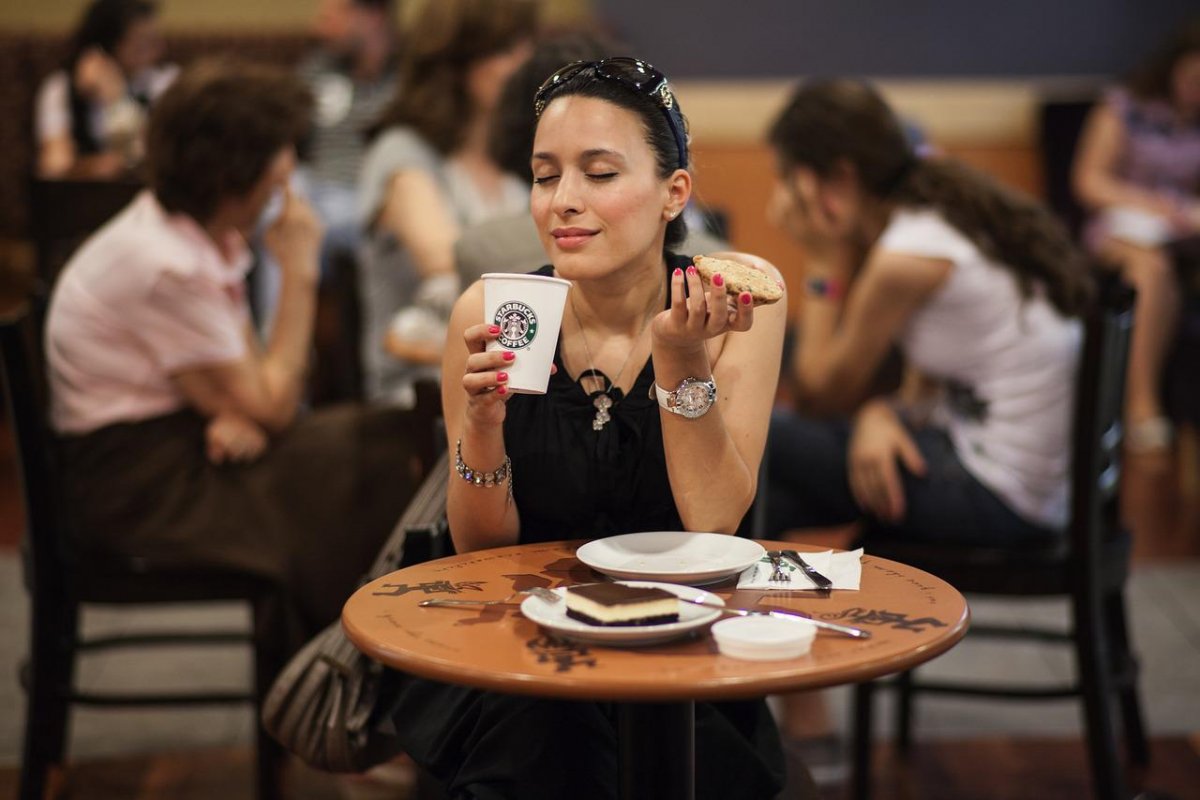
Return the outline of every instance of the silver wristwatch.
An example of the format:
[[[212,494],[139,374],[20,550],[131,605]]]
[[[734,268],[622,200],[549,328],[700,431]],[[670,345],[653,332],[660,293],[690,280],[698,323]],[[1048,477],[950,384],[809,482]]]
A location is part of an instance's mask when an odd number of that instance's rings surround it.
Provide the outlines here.
[[[687,376],[674,391],[668,391],[654,383],[653,388],[657,401],[661,407],[672,413],[692,420],[705,415],[716,401],[717,393],[715,382],[712,377],[705,379]]]

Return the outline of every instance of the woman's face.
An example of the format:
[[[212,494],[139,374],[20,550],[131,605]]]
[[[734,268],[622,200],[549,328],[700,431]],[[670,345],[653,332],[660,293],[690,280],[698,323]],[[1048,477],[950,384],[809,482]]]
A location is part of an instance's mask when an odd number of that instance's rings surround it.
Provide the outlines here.
[[[621,266],[648,258],[660,259],[666,220],[683,209],[690,192],[690,176],[681,169],[664,179],[659,177],[655,154],[647,142],[642,122],[634,112],[597,98],[572,95],[554,99],[543,112],[536,131],[532,161],[531,212],[546,252],[559,273],[570,279],[604,276]]]
[[[155,65],[162,57],[164,50],[164,42],[158,26],[157,18],[152,15],[136,20],[131,24],[118,44],[113,55],[126,75],[133,76],[146,69]]]
[[[801,165],[780,166],[774,190],[768,206],[768,216],[772,223],[800,242],[825,241],[853,237],[860,222],[860,205],[858,193],[851,181],[821,178],[812,168]]]
[[[1177,61],[1172,72],[1171,81],[1172,98],[1177,109],[1185,115],[1193,116],[1200,113],[1200,52],[1193,52],[1185,55]]]
[[[532,53],[532,42],[524,38],[506,50],[475,61],[468,68],[466,80],[468,91],[477,110],[488,113],[494,108],[509,77],[526,62]]]

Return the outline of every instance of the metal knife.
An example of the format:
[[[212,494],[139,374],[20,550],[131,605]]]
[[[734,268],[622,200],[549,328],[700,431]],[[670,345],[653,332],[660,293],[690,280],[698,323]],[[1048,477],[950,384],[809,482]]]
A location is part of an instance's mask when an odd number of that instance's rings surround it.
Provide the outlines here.
[[[782,610],[756,610],[735,608],[704,601],[698,598],[694,599],[680,597],[682,601],[740,616],[771,616],[786,619],[801,619],[810,622],[819,628],[831,630],[857,639],[866,639],[871,637],[871,633],[861,629],[809,617],[801,613]]]
[[[815,583],[818,588],[828,591],[832,589],[833,584],[831,580],[816,570],[800,556],[798,552],[794,550],[782,550],[783,556],[789,559],[802,569],[807,576]]]

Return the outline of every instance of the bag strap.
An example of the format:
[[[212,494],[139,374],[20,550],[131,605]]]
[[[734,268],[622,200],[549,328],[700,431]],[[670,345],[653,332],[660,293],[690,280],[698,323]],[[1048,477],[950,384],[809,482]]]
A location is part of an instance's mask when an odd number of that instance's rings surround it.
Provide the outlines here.
[[[428,473],[409,503],[366,576],[364,582],[374,579],[398,569],[403,557],[406,540],[410,532],[425,530],[435,533],[444,526],[449,465],[449,452],[443,452]]]

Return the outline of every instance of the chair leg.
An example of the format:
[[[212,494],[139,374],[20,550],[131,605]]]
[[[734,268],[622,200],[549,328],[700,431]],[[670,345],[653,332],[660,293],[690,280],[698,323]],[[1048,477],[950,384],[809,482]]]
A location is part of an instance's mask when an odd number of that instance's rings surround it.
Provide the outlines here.
[[[69,708],[67,696],[72,686],[75,654],[72,645],[75,638],[77,615],[75,607],[35,608],[28,669],[26,723],[19,791],[19,800],[44,800],[52,768],[63,764],[67,735]]]
[[[869,800],[871,789],[872,723],[873,702],[876,686],[872,681],[855,684],[853,701],[852,744],[852,769],[850,797],[854,800]]]
[[[1138,664],[1131,647],[1128,635],[1126,603],[1123,590],[1107,596],[1104,600],[1104,614],[1110,632],[1114,669],[1117,674],[1126,677],[1119,684],[1117,688],[1125,739],[1126,752],[1131,763],[1140,766],[1148,766],[1150,759],[1149,746],[1146,736],[1138,689]]]
[[[913,699],[914,701],[913,680],[915,670],[909,670],[898,675],[896,681],[895,737],[897,752],[902,755],[908,754],[911,744]]]
[[[275,679],[285,665],[287,657],[286,622],[279,597],[267,596],[254,601],[254,610],[255,710],[256,750],[256,778],[257,800],[282,800],[283,770],[286,763],[286,752],[267,732],[262,723],[263,704]]]
[[[1100,613],[1100,601],[1077,595],[1073,599],[1073,611],[1075,630],[1075,647],[1083,698],[1085,731],[1093,788],[1093,796],[1099,800],[1125,800],[1129,797],[1126,787],[1123,767],[1117,752],[1113,714],[1114,687],[1110,667],[1112,663],[1106,627]]]

